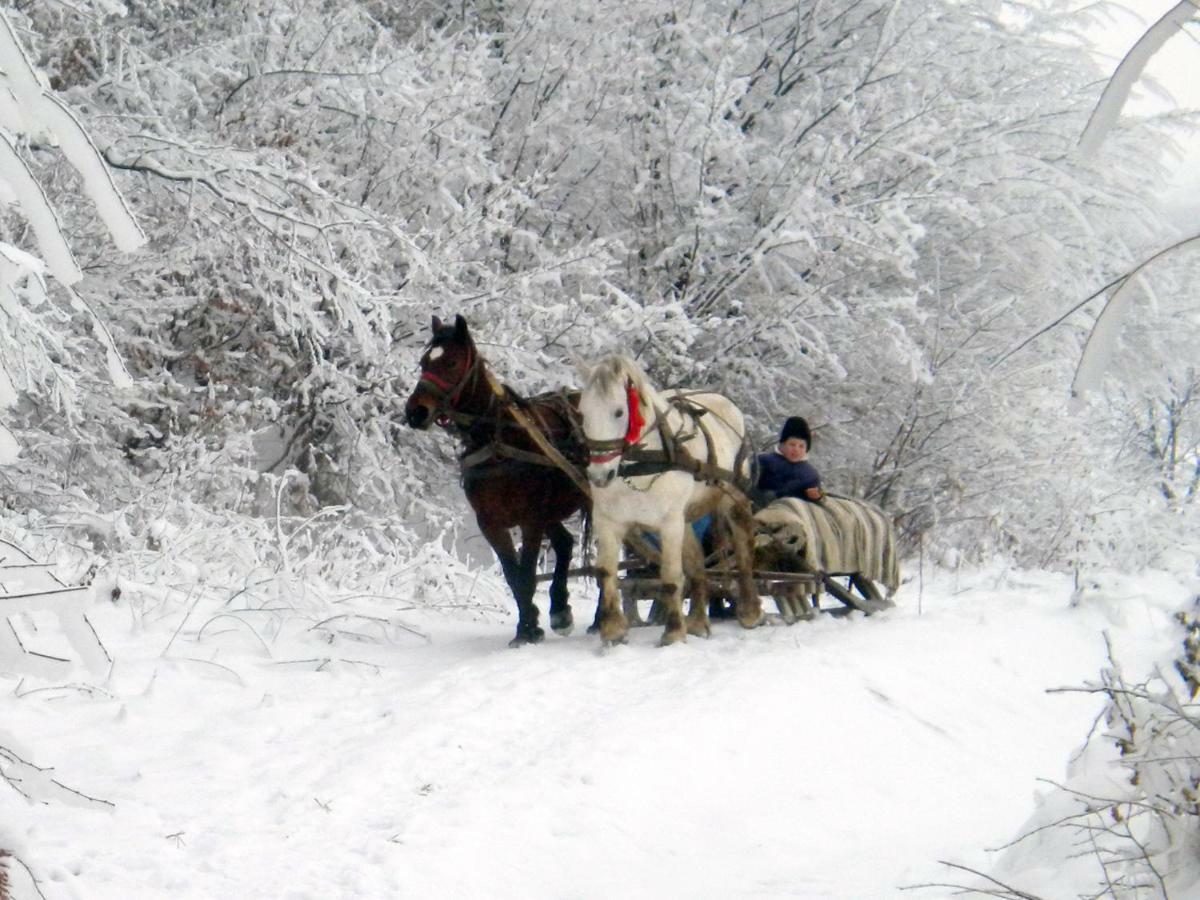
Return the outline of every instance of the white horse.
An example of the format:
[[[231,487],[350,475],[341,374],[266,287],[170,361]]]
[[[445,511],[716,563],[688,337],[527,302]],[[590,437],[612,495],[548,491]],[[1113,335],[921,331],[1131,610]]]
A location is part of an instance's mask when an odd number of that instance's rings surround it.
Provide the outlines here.
[[[747,628],[760,622],[763,610],[752,577],[752,518],[749,504],[739,487],[749,482],[750,456],[744,444],[744,417],[731,401],[716,393],[657,392],[634,360],[613,355],[589,370],[581,369],[584,385],[578,407],[589,449],[588,477],[592,487],[592,528],[597,544],[597,562],[602,588],[599,617],[600,634],[606,645],[624,641],[629,624],[622,610],[616,577],[623,540],[632,530],[657,532],[660,540],[662,595],[666,621],[662,644],[685,640],[687,633],[708,635],[707,603],[693,601],[685,628],[682,615],[683,550],[688,523],[714,511],[717,521],[731,525],[739,588],[738,619]]]

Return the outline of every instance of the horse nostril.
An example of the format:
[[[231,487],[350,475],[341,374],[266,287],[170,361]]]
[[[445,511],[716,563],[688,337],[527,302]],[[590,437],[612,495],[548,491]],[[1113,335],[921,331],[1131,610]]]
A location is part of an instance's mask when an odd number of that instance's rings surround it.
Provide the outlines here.
[[[406,410],[405,415],[406,423],[411,427],[418,428],[422,426],[427,419],[429,414],[427,409],[422,406],[417,406]]]

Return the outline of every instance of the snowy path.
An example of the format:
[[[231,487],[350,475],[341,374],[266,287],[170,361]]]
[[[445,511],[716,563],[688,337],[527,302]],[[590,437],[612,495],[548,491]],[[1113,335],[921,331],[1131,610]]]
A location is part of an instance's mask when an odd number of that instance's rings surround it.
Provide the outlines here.
[[[386,666],[315,673],[225,654],[222,665],[132,658],[132,645],[121,650],[108,698],[51,690],[0,706],[20,719],[0,726],[35,762],[54,764],[62,781],[115,804],[115,810],[19,805],[0,795],[7,831],[43,876],[46,898],[685,898],[877,898],[901,896],[900,886],[945,879],[938,858],[987,867],[985,848],[1010,839],[1032,810],[1037,777],[1059,779],[1098,709],[1095,697],[1044,692],[1094,677],[1103,660],[1102,628],[1114,629],[1140,648],[1174,639],[1162,613],[1115,625],[1100,608],[1068,609],[1066,583],[1044,577],[1023,589],[924,594],[922,616],[912,595],[884,616],[745,630],[719,623],[711,640],[658,650],[656,630],[638,631],[630,645],[600,654],[595,638],[580,633],[516,651],[505,647],[511,624],[425,619],[431,643],[383,646],[375,657]]]

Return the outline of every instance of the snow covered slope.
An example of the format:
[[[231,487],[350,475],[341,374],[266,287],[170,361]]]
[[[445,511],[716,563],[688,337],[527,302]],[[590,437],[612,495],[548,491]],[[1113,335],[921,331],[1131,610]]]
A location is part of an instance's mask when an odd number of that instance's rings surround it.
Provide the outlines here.
[[[318,641],[313,632],[259,627],[252,615],[193,614],[175,637],[185,610],[148,616],[129,595],[92,616],[117,664],[99,687],[56,687],[0,677],[0,743],[87,797],[30,804],[0,784],[0,843],[18,853],[36,874],[46,900],[61,898],[555,898],[879,898],[900,896],[902,886],[949,880],[941,859],[985,870],[994,860],[984,849],[1008,842],[1030,816],[1041,777],[1060,781],[1101,706],[1096,695],[1045,691],[1094,679],[1105,658],[1105,629],[1129,669],[1149,665],[1179,640],[1168,614],[1187,598],[1178,580],[1147,580],[1130,595],[1096,597],[1072,607],[1072,584],[1063,577],[996,570],[906,584],[893,612],[749,630],[718,622],[712,639],[659,650],[657,628],[634,632],[629,645],[604,652],[583,632],[514,651],[505,646],[512,626],[496,614],[404,616],[426,639],[402,631],[381,642]],[[590,603],[575,601],[578,620],[590,617]],[[949,896],[926,889],[905,896]]]

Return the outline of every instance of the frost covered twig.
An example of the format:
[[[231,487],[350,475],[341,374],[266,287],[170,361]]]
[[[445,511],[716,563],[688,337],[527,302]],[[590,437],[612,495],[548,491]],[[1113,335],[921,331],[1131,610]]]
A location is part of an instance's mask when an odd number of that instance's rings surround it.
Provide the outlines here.
[[[26,877],[28,883],[42,900],[47,900],[41,889],[39,883],[29,866],[20,858],[0,848],[0,900],[11,900],[8,891],[10,885],[5,868],[7,861],[11,861],[20,866]]]
[[[900,890],[953,889],[963,894],[973,894],[983,896],[1003,898],[1007,900],[1043,900],[1037,896],[1010,886],[989,875],[967,866],[940,859],[939,864],[980,877],[991,883],[994,887],[972,886],[948,883],[926,883],[901,887]]]
[[[52,775],[53,769],[39,767],[25,760],[5,746],[0,745],[0,779],[24,798],[34,803],[48,804],[55,800],[76,806],[95,806],[107,808],[116,808],[112,802],[90,796],[55,779]]]

